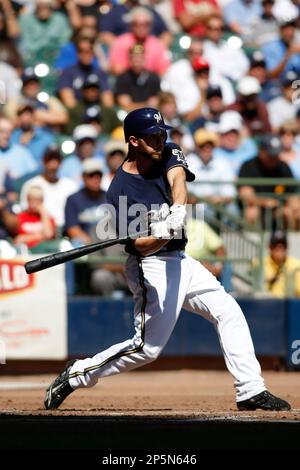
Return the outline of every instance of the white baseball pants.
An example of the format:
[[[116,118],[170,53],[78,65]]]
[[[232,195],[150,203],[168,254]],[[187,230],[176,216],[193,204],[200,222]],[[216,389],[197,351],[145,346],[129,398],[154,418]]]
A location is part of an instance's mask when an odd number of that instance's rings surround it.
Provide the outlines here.
[[[134,310],[135,334],[133,338],[112,346],[90,358],[76,361],[71,370],[69,382],[72,388],[90,387],[96,384],[99,378],[131,370],[155,360],[159,355],[166,344],[174,328],[182,308],[202,316],[214,324],[217,331],[227,368],[235,379],[236,395],[237,401],[248,399],[266,389],[261,373],[260,366],[256,358],[248,326],[239,305],[223,288],[214,276],[197,261],[181,251],[176,251],[157,256],[153,255],[141,259],[130,254],[126,264],[126,273],[129,287],[133,294],[135,305]]]

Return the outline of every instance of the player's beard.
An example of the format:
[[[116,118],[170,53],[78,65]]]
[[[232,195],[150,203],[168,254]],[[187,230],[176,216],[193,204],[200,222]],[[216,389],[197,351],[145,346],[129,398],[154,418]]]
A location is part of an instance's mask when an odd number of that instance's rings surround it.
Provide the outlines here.
[[[156,162],[158,162],[162,160],[162,151],[160,152],[152,152],[149,156],[150,159]]]
[[[147,145],[145,141],[142,141],[142,144],[141,142],[139,150],[142,154],[142,155],[151,160],[155,162],[159,162],[162,160],[163,148],[160,150],[155,149],[152,147]]]

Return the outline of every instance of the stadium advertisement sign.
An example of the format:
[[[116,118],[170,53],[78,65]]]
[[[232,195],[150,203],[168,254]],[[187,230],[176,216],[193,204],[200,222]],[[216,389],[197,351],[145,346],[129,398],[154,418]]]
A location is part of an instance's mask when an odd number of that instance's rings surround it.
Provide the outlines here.
[[[63,265],[38,273],[27,275],[24,268],[24,263],[29,260],[12,259],[8,260],[0,260],[0,342],[5,345],[6,360],[15,359],[64,359],[67,355],[67,301],[64,266]]]

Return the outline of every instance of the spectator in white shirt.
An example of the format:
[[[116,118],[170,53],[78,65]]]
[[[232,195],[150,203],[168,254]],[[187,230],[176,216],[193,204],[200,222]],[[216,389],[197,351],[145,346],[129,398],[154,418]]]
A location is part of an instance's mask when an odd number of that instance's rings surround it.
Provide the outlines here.
[[[209,18],[206,25],[206,39],[203,44],[203,55],[209,62],[214,74],[229,78],[235,82],[244,76],[248,70],[249,65],[249,61],[245,53],[241,47],[233,47],[231,42],[226,40],[222,39],[224,31],[224,22],[221,15],[216,13]]]
[[[221,86],[224,104],[229,105],[235,101],[235,96],[232,85],[228,79],[216,74],[212,68],[204,64],[205,60],[199,61],[203,53],[203,46],[202,41],[198,38],[193,38],[186,58],[181,59],[171,65],[162,79],[161,84],[161,90],[171,92],[175,95],[178,113],[191,121],[200,114],[199,113],[191,117],[189,114],[193,112],[197,104],[201,102],[201,107],[206,103],[201,101],[201,90],[199,86],[198,73],[200,74],[207,69],[207,87],[209,78],[209,84]]]
[[[5,62],[0,61],[0,75],[1,79],[0,86],[0,104],[4,104],[13,99],[18,99],[20,95],[21,91],[21,81],[16,71],[12,66]]]
[[[27,196],[28,192],[32,186],[37,186],[42,189],[44,196],[44,204],[46,209],[53,218],[58,228],[62,228],[65,221],[64,213],[66,201],[69,196],[78,190],[78,187],[72,179],[65,177],[58,178],[58,170],[62,160],[62,156],[59,148],[53,145],[47,149],[43,157],[44,169],[43,173],[27,181],[23,186],[21,190],[20,200],[22,209],[27,209]]]

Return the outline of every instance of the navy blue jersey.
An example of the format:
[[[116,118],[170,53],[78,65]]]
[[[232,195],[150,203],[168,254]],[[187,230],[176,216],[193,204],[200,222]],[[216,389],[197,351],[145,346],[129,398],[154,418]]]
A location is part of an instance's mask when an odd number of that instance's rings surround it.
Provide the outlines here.
[[[172,206],[171,190],[167,178],[167,171],[174,167],[179,166],[185,168],[187,181],[193,181],[195,177],[189,170],[188,166],[182,151],[178,145],[171,143],[167,143],[164,148],[162,160],[154,165],[152,171],[146,175],[132,174],[124,171],[121,165],[119,168],[107,192],[107,202],[113,206],[116,212],[116,228],[118,233],[123,236],[137,232],[142,231],[143,227],[136,223],[140,214],[138,211],[139,207],[133,205],[138,204],[142,204],[146,212],[158,207],[165,203]],[[185,247],[187,240],[184,234],[181,239],[173,239],[162,248],[160,252],[177,250],[181,250]],[[127,252],[137,254],[137,253],[131,240],[125,247]],[[120,195],[124,197],[119,199]]]

